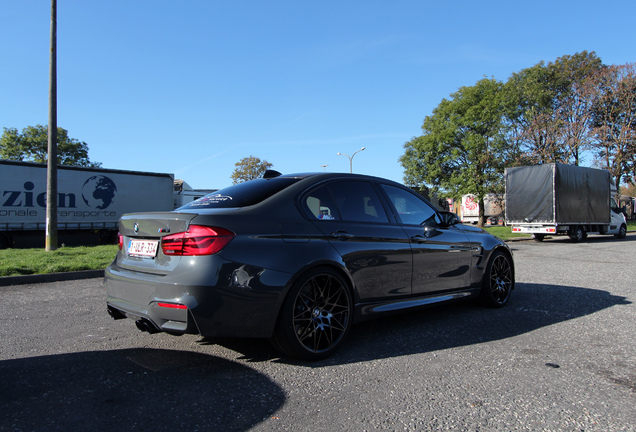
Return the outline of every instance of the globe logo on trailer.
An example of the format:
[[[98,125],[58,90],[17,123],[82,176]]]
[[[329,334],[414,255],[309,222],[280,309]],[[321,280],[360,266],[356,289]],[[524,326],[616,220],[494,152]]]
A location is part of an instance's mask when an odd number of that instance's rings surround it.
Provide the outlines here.
[[[106,209],[111,205],[114,199],[117,188],[114,182],[109,178],[102,175],[95,175],[87,179],[82,188],[82,197],[84,202],[90,207],[98,209]]]

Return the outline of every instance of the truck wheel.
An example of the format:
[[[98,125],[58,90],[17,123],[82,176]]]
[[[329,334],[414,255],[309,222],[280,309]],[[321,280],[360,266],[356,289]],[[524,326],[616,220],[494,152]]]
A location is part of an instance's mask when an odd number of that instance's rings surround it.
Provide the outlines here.
[[[312,270],[302,276],[291,288],[282,306],[272,343],[279,350],[288,356],[313,361],[328,357],[336,350],[349,332],[353,317],[353,299],[348,284],[338,273],[325,267]]]
[[[511,292],[514,287],[514,272],[512,263],[508,255],[500,251],[495,251],[492,256],[488,265],[482,281],[480,299],[483,305],[488,307],[499,308],[505,306],[510,298]]]
[[[617,234],[615,234],[615,237],[621,239],[625,238],[627,233],[626,225],[624,224],[622,224]]]
[[[533,236],[534,240],[538,242],[542,242],[544,240],[545,236],[544,234],[533,234]]]
[[[576,226],[575,227],[571,229],[569,235],[570,239],[571,239],[576,242],[581,242],[586,236],[586,234],[582,226]]]

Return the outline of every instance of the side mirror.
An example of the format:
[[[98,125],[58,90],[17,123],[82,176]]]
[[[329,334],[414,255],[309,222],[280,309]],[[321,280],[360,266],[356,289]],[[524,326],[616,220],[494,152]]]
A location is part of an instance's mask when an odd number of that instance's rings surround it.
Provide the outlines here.
[[[444,211],[440,212],[440,213],[442,220],[442,222],[448,226],[451,226],[462,223],[461,222],[459,218],[458,215],[452,212]]]

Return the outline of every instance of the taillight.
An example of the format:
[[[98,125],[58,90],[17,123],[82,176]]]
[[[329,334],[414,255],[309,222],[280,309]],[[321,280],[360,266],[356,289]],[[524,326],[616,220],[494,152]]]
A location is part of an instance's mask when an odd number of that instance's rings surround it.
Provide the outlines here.
[[[234,238],[235,234],[227,230],[222,228],[191,225],[186,232],[178,233],[169,235],[162,238],[161,243],[162,252],[166,255],[188,256],[205,255],[209,255],[217,253],[224,247]]]
[[[122,234],[118,232],[118,245],[120,252],[123,248],[123,236]]]
[[[183,304],[173,303],[158,302],[158,306],[166,308],[179,309],[187,309],[187,306]]]

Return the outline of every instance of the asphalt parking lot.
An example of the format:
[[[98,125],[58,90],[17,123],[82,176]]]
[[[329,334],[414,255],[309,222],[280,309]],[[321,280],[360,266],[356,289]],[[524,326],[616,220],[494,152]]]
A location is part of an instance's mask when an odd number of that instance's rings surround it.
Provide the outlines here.
[[[636,345],[633,340],[636,318],[634,271],[636,260],[636,234],[629,234],[625,240],[594,236],[579,245],[563,238],[542,242],[512,242],[517,270],[517,286],[510,304],[505,309],[489,310],[470,302],[441,306],[357,325],[342,350],[332,358],[316,363],[295,363],[281,359],[265,340],[204,340],[195,336],[149,335],[138,331],[131,320],[113,321],[106,315],[101,279],[92,279],[0,287],[0,431],[29,430],[187,430],[320,431],[324,430],[599,431],[632,431],[636,426]]]

